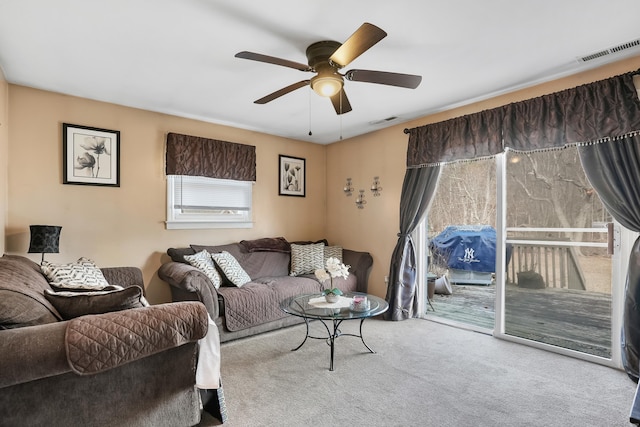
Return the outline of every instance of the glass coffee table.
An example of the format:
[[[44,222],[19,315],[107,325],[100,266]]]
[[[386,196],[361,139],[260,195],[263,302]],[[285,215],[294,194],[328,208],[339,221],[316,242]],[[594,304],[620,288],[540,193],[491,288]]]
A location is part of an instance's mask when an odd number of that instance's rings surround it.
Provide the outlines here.
[[[334,347],[336,338],[343,336],[359,337],[364,345],[371,353],[375,353],[365,342],[362,333],[362,326],[366,319],[383,313],[388,310],[389,306],[385,300],[369,294],[357,292],[347,292],[342,295],[337,303],[327,303],[321,294],[307,294],[288,298],[281,303],[281,309],[286,313],[304,318],[306,326],[306,333],[303,342],[291,351],[295,351],[302,347],[308,338],[325,340],[330,347],[330,371],[334,371]],[[342,333],[339,328],[340,324],[346,320],[360,320],[359,335]],[[313,336],[309,334],[309,324],[310,320],[320,320],[327,332],[327,336]],[[366,298],[369,306],[356,306],[352,304],[354,297],[358,299]]]

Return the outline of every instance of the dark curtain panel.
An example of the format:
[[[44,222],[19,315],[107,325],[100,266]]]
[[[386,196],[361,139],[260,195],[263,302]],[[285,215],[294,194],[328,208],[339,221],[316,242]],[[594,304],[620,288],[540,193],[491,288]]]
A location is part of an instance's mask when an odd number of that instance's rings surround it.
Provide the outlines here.
[[[413,168],[407,169],[403,184],[400,205],[400,231],[398,235],[398,241],[392,254],[389,275],[389,283],[386,298],[390,308],[384,315],[386,320],[404,320],[419,315],[418,308],[418,301],[416,297],[416,254],[411,235],[425,214],[435,192],[440,171],[439,165],[433,167]]]
[[[587,176],[605,206],[615,219],[628,229],[640,232],[640,134],[636,133],[618,140],[579,147],[580,160]],[[637,381],[639,376],[640,342],[640,237],[634,244],[630,255],[628,272],[625,285],[625,298],[622,333],[622,359],[624,369],[631,378]]]
[[[173,133],[169,133],[167,137],[166,158],[166,175],[185,175],[245,181],[256,181],[256,155],[255,146],[241,144]]]

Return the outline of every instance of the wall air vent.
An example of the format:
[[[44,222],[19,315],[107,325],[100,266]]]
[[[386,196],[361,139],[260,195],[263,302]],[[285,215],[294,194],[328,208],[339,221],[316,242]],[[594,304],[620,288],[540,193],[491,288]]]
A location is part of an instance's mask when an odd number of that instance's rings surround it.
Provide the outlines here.
[[[635,47],[640,46],[640,38],[635,40],[621,44],[617,46],[607,49],[588,55],[578,58],[578,62],[586,62],[609,55],[617,53]]]

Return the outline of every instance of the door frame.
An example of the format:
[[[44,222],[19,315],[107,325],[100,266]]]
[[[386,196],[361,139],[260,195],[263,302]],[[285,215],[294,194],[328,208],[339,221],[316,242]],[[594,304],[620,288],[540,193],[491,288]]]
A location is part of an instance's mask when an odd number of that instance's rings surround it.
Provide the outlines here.
[[[496,230],[497,234],[496,251],[496,305],[494,336],[498,338],[531,346],[537,348],[584,360],[616,368],[622,368],[620,338],[625,279],[628,265],[622,261],[626,252],[626,259],[628,259],[630,247],[626,247],[618,237],[623,233],[619,224],[614,225],[614,253],[612,257],[611,294],[611,359],[605,358],[514,336],[505,333],[505,294],[506,272],[506,243],[507,235],[506,212],[508,208],[506,198],[507,183],[506,178],[507,152],[496,155],[496,185],[497,213]]]
[[[622,369],[621,348],[621,332],[623,316],[625,285],[628,267],[628,261],[632,246],[639,234],[624,228],[619,223],[614,223],[614,253],[612,257],[611,294],[611,359],[605,358],[514,336],[505,333],[505,294],[506,272],[506,239],[507,235],[506,212],[506,172],[507,152],[496,155],[495,159],[496,171],[496,231],[497,235],[496,248],[496,292],[494,330],[490,331],[470,325],[455,322],[426,315],[427,306],[426,302],[427,246],[427,214],[412,236],[416,245],[418,264],[418,272],[416,288],[420,317],[433,321],[480,332],[491,333],[494,337],[508,341],[514,342],[615,368]]]

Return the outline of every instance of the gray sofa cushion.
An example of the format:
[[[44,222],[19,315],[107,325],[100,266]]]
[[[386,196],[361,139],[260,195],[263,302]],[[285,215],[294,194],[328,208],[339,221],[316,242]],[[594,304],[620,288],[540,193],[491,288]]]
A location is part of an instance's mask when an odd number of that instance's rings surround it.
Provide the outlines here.
[[[280,303],[290,297],[307,293],[319,293],[323,288],[313,275],[295,277],[291,276],[267,277],[257,279],[239,288],[233,287],[222,287],[217,291],[224,301],[220,316],[224,315],[225,325],[229,331],[238,331],[289,316],[280,309]],[[345,292],[357,290],[357,278],[351,274],[347,279],[339,278],[334,278],[334,285]]]
[[[321,289],[318,281],[307,277],[300,277],[282,276],[280,277],[267,277],[248,283],[241,287],[221,287],[218,292],[224,300],[224,308],[225,324],[228,330],[237,331],[287,316],[280,308],[281,301],[292,296],[308,293],[318,293]]]

